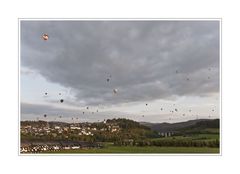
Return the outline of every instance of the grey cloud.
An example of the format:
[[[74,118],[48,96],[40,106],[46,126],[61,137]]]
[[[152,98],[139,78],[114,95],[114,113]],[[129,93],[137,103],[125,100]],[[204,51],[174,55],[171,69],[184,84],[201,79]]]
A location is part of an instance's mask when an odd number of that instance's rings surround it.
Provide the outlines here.
[[[41,104],[35,104],[25,103],[21,103],[21,114],[30,114],[42,117],[46,114],[50,116],[55,116],[70,115],[75,114],[80,112],[81,111],[68,109],[59,108],[47,105]]]
[[[53,120],[57,117],[59,121],[69,121],[69,119],[74,118],[74,119],[79,118],[79,121],[91,121],[89,122],[101,120],[99,121],[101,121],[105,119],[120,118],[118,117],[125,118],[129,118],[130,114],[128,114],[123,112],[119,112],[113,111],[115,112],[108,111],[104,111],[104,109],[98,108],[98,112],[96,112],[96,108],[94,108],[90,107],[89,110],[85,109],[72,109],[68,108],[68,109],[64,108],[60,108],[53,106],[49,105],[39,104],[21,103],[21,120],[26,120],[39,118],[40,119],[44,119]],[[44,116],[46,113],[47,117],[45,119]],[[59,119],[59,116],[61,116],[61,119]],[[93,114],[91,113],[94,112]]]
[[[21,21],[21,62],[23,67],[27,67],[35,70],[50,81],[74,89],[77,101],[85,101],[86,104],[117,104],[117,103],[160,99],[174,96],[195,95],[206,95],[219,92],[219,21],[213,21],[117,21],[54,21],[50,22],[42,21]],[[40,36],[44,33],[49,33],[49,41],[43,41]],[[111,94],[114,88],[120,89],[117,95]],[[105,81],[111,73],[112,77],[109,83]],[[207,69],[211,67],[211,72]]]

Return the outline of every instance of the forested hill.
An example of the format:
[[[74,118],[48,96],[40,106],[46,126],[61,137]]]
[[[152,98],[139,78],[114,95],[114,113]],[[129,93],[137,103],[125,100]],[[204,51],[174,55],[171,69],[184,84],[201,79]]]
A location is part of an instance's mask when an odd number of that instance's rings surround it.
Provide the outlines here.
[[[214,128],[219,129],[220,125],[220,120],[218,119],[198,119],[196,120],[192,120],[184,122],[174,123],[154,123],[142,122],[141,124],[146,126],[150,128],[155,131],[162,132],[174,131],[178,131],[195,130],[205,129],[210,128]]]

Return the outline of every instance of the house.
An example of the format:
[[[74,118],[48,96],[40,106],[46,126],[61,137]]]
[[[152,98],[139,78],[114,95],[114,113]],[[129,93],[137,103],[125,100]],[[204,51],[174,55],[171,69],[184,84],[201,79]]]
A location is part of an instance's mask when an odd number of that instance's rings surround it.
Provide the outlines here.
[[[54,150],[59,150],[60,148],[60,147],[56,145],[54,146],[53,147]]]
[[[72,146],[71,149],[79,149],[81,147],[79,146]]]
[[[64,147],[62,148],[66,150],[72,149],[68,146],[66,146]]]
[[[81,128],[80,127],[72,126],[69,128],[72,130],[80,130]]]

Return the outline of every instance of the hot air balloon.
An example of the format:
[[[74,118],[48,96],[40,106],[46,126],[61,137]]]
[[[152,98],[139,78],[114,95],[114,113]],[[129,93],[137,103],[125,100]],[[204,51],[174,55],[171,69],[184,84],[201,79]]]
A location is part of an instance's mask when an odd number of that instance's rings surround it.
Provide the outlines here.
[[[114,94],[117,94],[118,90],[116,89],[113,90]]]
[[[49,93],[45,92],[45,96],[46,95]]]
[[[42,37],[42,39],[46,41],[46,40],[50,39],[49,38],[48,34],[43,34]]]
[[[45,119],[47,116],[45,113],[44,115]]]

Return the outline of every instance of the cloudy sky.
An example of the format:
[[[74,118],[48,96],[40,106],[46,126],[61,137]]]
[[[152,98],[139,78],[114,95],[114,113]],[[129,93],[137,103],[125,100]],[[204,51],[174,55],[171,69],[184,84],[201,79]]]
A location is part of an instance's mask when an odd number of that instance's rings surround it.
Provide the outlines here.
[[[20,28],[20,52],[21,74],[20,78],[21,102],[21,120],[34,120],[38,119],[68,121],[101,121],[108,118],[129,118],[137,121],[160,122],[176,122],[200,118],[219,118],[219,37],[219,21],[21,21]],[[49,35],[49,39],[45,41],[41,37],[45,33]],[[65,99],[62,104],[59,99]],[[112,92],[117,88],[117,93]],[[46,114],[47,118],[42,117]]]

